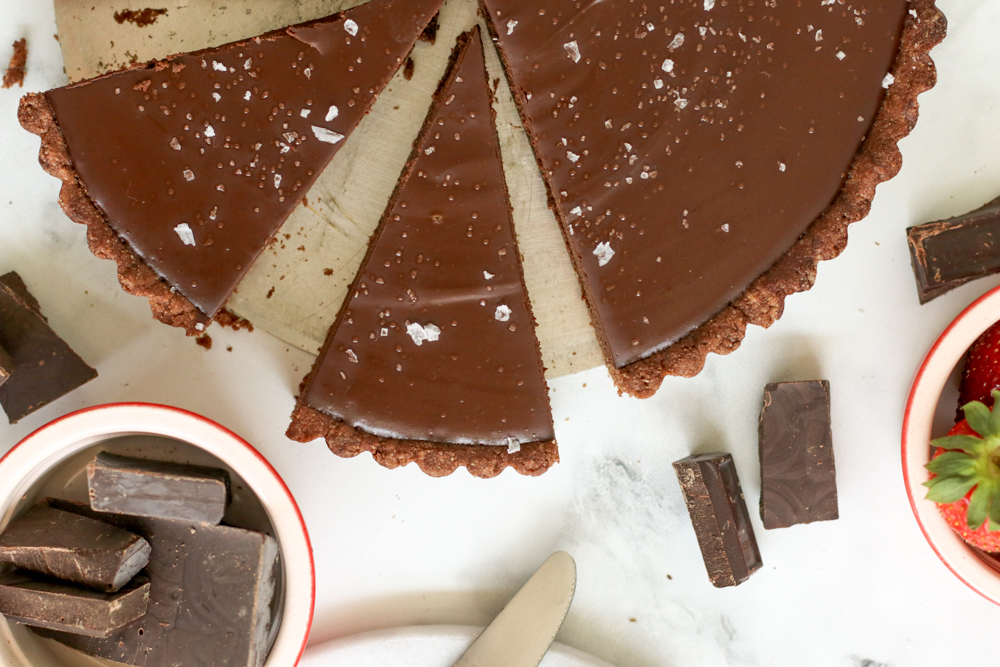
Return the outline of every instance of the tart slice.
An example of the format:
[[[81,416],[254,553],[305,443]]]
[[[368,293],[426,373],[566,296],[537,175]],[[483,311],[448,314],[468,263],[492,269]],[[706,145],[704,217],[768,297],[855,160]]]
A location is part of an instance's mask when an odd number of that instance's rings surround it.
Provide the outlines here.
[[[896,144],[916,123],[916,95],[933,85],[935,71],[927,51],[943,37],[946,23],[931,0],[810,0],[806,2],[754,2],[750,0],[683,0],[649,4],[627,0],[581,3],[481,0],[580,281],[611,374],[619,390],[642,397],[653,393],[667,374],[689,376],[700,372],[708,352],[724,354],[739,346],[748,322],[767,327],[781,315],[785,296],[812,286],[817,261],[837,256],[846,244],[846,225],[866,215],[877,184],[896,174],[901,162]]]
[[[287,436],[303,443],[323,436],[334,453],[349,457],[368,450],[381,465],[391,468],[414,461],[428,474],[441,477],[464,465],[475,476],[492,477],[508,466],[528,475],[540,474],[558,460],[551,414],[531,308],[526,293],[506,188],[479,28],[461,36],[412,153],[369,246],[369,250],[314,367],[305,381]]]
[[[43,138],[39,162],[65,183],[59,201],[71,219],[86,224],[93,253],[117,261],[120,281],[127,291],[148,298],[156,318],[196,335],[222,310],[230,293],[372,104],[438,10],[442,0],[377,0],[326,18],[210,49],[177,55],[22,99],[18,117],[25,128]]]

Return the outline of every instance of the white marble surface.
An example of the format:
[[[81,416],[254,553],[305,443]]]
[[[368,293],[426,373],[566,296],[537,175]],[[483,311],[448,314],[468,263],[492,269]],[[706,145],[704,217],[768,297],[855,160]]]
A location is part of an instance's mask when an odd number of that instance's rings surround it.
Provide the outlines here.
[[[19,129],[14,116],[20,93],[61,85],[64,78],[51,7],[45,0],[0,2],[0,60],[6,60],[10,42],[25,35],[29,42],[29,74],[24,89],[0,90],[0,269],[20,271],[55,327],[101,374],[98,380],[14,426],[0,425],[0,454],[44,422],[80,407],[122,400],[162,402],[200,412],[245,436],[268,457],[295,493],[312,534],[319,577],[313,643],[368,630],[415,624],[484,625],[549,552],[563,548],[575,556],[579,570],[578,594],[558,640],[622,667],[752,665],[868,666],[993,664],[998,608],[965,588],[936,560],[911,515],[901,480],[899,437],[902,410],[913,371],[936,335],[964,306],[1000,279],[981,280],[919,307],[903,233],[909,225],[964,212],[1000,194],[1000,41],[1000,0],[939,0],[952,25],[947,41],[933,53],[940,72],[939,86],[921,98],[921,120],[914,134],[901,143],[905,164],[899,177],[880,188],[870,217],[851,228],[849,248],[838,260],[822,264],[815,289],[788,299],[784,317],[768,331],[752,328],[738,353],[712,359],[695,379],[668,379],[655,397],[644,401],[618,397],[603,369],[555,380],[551,389],[562,463],[540,478],[528,479],[509,471],[494,480],[475,480],[463,471],[443,479],[427,478],[416,469],[384,470],[364,455],[352,460],[335,459],[321,444],[299,445],[282,436],[297,386],[312,358],[263,333],[212,331],[216,346],[208,353],[176,331],[152,322],[145,302],[119,291],[112,263],[95,259],[86,249],[83,228],[67,220],[55,203],[59,185],[36,165],[37,138]],[[725,449],[734,455],[750,505],[759,498],[756,422],[765,382],[818,377],[831,381],[841,519],[768,532],[754,519],[765,567],[739,588],[716,590],[709,586],[670,462],[694,452]]]

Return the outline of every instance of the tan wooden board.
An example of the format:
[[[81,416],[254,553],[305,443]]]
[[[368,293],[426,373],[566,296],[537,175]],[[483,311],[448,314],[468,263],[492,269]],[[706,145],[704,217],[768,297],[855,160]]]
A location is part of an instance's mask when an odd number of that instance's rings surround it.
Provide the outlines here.
[[[480,21],[476,0],[445,0],[435,43],[418,42],[412,56],[416,67],[411,81],[397,74],[279,232],[276,243],[261,255],[227,304],[230,310],[296,347],[315,354],[335,318],[410,151],[458,34]],[[292,3],[257,0],[167,0],[156,4],[168,11],[146,27],[115,21],[115,13],[124,10],[122,0],[54,0],[60,40],[70,81],[91,77],[127,64],[222,44],[294,23],[315,19],[357,4],[357,0],[298,0]],[[548,206],[545,190],[495,51],[487,39],[487,64],[491,79],[499,79],[496,105],[498,130],[527,286],[537,322],[537,332],[548,377],[557,377],[601,365],[602,357],[558,226]]]

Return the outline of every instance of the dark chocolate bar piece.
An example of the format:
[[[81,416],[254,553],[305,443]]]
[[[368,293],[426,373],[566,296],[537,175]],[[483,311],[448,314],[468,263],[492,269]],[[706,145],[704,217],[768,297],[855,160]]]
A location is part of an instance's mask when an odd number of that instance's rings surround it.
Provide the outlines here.
[[[102,640],[43,629],[34,629],[37,633],[93,656],[140,667],[176,667],[180,665],[211,665],[215,667],[260,667],[264,662],[273,637],[270,605],[277,581],[278,547],[274,539],[264,534],[237,528],[192,522],[95,512],[85,505],[63,501],[49,500],[55,506],[108,522],[141,535],[152,544],[152,555],[145,572],[151,581],[148,613]]]
[[[680,483],[711,583],[717,587],[735,586],[742,582],[763,565],[733,460],[730,454],[711,453],[684,458],[672,463]]]
[[[120,456],[102,452],[87,467],[90,503],[93,510],[122,514],[219,524],[230,501],[230,482],[228,473],[220,469]]]
[[[14,364],[13,360],[3,347],[0,347],[0,385],[3,385],[10,377],[14,368]]]
[[[759,451],[761,475],[760,515],[766,529],[780,528],[802,523],[837,519],[839,515],[834,455],[830,422],[830,400],[829,383],[824,380],[800,382],[774,383],[765,386],[763,407],[759,421]]]
[[[0,613],[12,622],[95,638],[106,638],[114,631],[140,618],[146,613],[149,596],[150,584],[144,577],[137,577],[126,587],[114,593],[100,592],[66,583],[23,570],[15,570],[0,577]]]
[[[1000,272],[1000,197],[978,209],[946,220],[928,223],[908,228],[907,235],[913,269],[917,284],[920,303],[925,303],[969,281]]]
[[[0,403],[12,424],[96,377],[98,373],[83,361],[50,327],[38,308],[37,301],[29,294],[18,274],[10,273],[0,277],[0,347],[4,348],[13,362],[14,370],[9,379],[0,385]]]
[[[101,521],[37,504],[10,523],[0,534],[0,563],[5,563],[104,591],[116,592],[132,579],[149,561],[151,545],[140,536]]]

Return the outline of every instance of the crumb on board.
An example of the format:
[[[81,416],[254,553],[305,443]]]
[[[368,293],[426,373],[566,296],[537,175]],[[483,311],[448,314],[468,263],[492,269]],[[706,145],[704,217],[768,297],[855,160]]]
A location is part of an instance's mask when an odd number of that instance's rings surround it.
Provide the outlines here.
[[[213,342],[211,337],[207,334],[196,337],[196,343],[202,347],[206,350],[211,350]]]
[[[146,27],[156,22],[159,16],[168,14],[166,8],[157,9],[149,8],[138,10],[123,10],[114,13],[114,18],[117,23],[122,24],[127,22],[132,23],[137,27]]]
[[[4,75],[2,84],[3,88],[10,88],[16,85],[23,87],[24,79],[26,72],[27,49],[25,37],[13,42],[13,52],[7,69]]]

